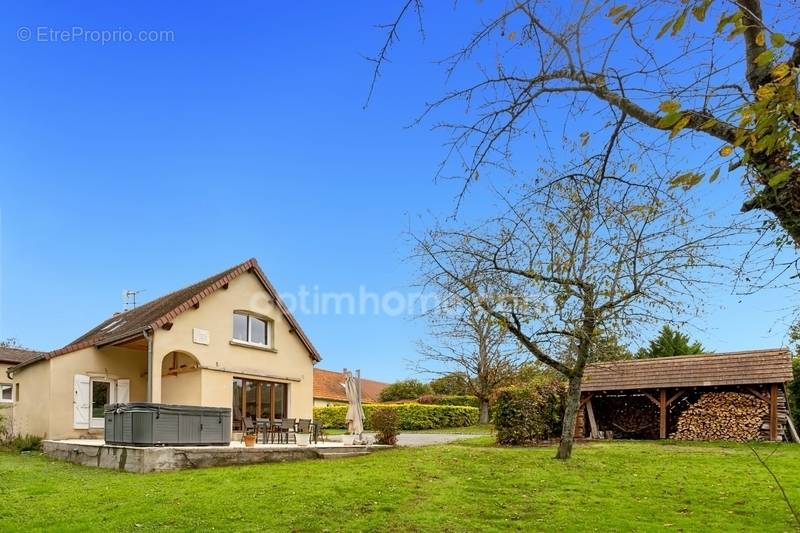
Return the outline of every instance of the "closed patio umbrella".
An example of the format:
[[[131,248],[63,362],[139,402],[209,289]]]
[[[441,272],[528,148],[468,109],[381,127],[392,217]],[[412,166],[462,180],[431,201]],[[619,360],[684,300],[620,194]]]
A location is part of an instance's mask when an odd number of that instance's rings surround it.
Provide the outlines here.
[[[364,420],[364,413],[361,402],[360,379],[348,371],[344,371],[345,381],[342,385],[345,389],[349,405],[346,417],[349,434],[357,435],[359,440],[362,439]]]

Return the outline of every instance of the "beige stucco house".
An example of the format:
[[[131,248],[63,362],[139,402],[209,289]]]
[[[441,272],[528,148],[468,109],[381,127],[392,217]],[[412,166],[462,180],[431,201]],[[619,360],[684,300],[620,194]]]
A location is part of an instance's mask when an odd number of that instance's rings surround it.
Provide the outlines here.
[[[23,392],[15,403],[14,429],[16,433],[42,435],[52,439],[97,436],[103,433],[103,406],[109,403],[147,402],[232,408],[234,430],[240,429],[243,418],[311,418],[313,405],[313,366],[321,357],[253,258],[243,263],[197,283],[113,316],[63,348],[36,356],[8,369],[8,375]]]
[[[13,425],[14,409],[16,402],[20,395],[19,383],[17,383],[7,375],[7,371],[12,367],[39,355],[37,352],[30,350],[14,347],[6,346],[0,346],[0,420],[0,432],[11,429]]]

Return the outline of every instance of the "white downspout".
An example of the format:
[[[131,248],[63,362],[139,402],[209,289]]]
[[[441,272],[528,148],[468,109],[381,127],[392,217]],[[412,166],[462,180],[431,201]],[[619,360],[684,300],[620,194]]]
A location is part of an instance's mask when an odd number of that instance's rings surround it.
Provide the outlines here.
[[[147,327],[143,331],[144,336],[147,341],[147,390],[146,401],[151,404],[153,400],[154,371],[153,356],[153,335],[148,333]]]

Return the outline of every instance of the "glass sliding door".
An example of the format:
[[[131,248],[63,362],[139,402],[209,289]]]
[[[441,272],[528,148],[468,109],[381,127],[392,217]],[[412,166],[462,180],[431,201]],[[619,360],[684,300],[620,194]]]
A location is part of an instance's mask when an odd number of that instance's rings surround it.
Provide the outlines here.
[[[234,431],[242,431],[243,429],[242,421],[243,417],[243,406],[244,402],[243,387],[243,380],[234,377],[233,384],[233,400],[232,407],[233,427]]]
[[[273,415],[272,408],[272,388],[277,385],[267,382],[260,382],[259,385],[260,386],[261,398],[260,418],[280,418]]]
[[[288,416],[286,409],[286,398],[287,386],[284,384],[277,383],[273,385],[274,393],[274,418],[284,418]]]
[[[234,430],[242,431],[244,427],[242,420],[246,417],[252,420],[260,418],[277,420],[289,416],[288,409],[288,384],[242,378],[233,378],[233,395],[232,402],[233,424]]]

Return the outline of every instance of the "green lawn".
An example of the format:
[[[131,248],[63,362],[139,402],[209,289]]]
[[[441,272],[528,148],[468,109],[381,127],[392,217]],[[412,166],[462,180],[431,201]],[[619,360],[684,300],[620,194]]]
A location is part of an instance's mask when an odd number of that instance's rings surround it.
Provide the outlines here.
[[[311,461],[142,475],[118,473],[50,461],[43,456],[0,453],[0,531],[48,529],[69,530],[121,530],[138,531],[169,527],[181,529],[412,531],[517,530],[528,531],[649,531],[653,530],[714,531],[790,531],[796,526],[773,481],[746,446],[611,442],[577,446],[573,460],[563,464],[552,459],[553,448],[512,449],[495,447],[488,436],[450,445],[379,452],[364,457],[331,461]],[[768,460],[796,505],[800,505],[800,446],[780,445]],[[765,456],[777,447],[765,444],[757,447]]]

